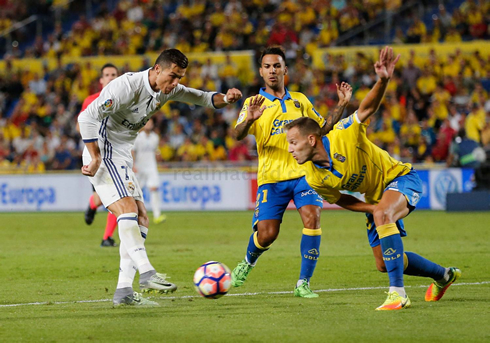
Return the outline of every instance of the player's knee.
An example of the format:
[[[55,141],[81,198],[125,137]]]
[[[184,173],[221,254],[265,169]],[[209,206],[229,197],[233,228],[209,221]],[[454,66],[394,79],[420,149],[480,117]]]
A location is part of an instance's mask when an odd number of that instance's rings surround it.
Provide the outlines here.
[[[373,212],[373,217],[375,222],[377,226],[392,223],[394,222],[393,217],[393,211],[387,208],[380,208],[378,205]]]
[[[302,217],[303,223],[306,228],[312,229],[316,229],[320,227],[320,218],[321,208],[316,206],[315,205],[315,209],[310,210],[302,212]]]
[[[267,247],[271,245],[277,238],[279,232],[273,228],[266,228],[264,229],[259,231],[257,236],[257,240],[261,247]]]

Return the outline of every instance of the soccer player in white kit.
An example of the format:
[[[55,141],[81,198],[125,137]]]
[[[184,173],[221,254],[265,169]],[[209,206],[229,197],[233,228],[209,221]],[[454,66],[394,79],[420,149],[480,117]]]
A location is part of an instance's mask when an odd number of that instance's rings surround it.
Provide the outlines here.
[[[133,152],[134,165],[133,170],[136,174],[139,183],[141,188],[148,187],[150,194],[150,203],[153,214],[153,220],[154,224],[162,223],[166,218],[165,214],[161,214],[160,205],[160,200],[158,192],[159,186],[159,180],[156,157],[155,155],[159,145],[159,137],[154,131],[153,133],[154,124],[152,119],[150,119],[139,133],[135,141]]]
[[[193,89],[179,84],[180,79],[184,77],[188,63],[188,58],[177,49],[167,49],[162,52],[152,68],[141,72],[127,73],[115,79],[104,88],[99,97],[90,104],[78,117],[81,135],[86,145],[83,156],[82,174],[87,175],[94,186],[103,203],[118,219],[120,242],[120,271],[116,290],[113,299],[114,306],[125,305],[142,305],[153,306],[159,304],[146,299],[132,289],[136,269],[140,275],[139,283],[141,291],[165,293],[174,291],[178,287],[166,280],[166,275],[158,273],[149,261],[144,244],[148,230],[149,221],[143,201],[142,192],[133,171],[133,161],[131,153],[138,132],[159,109],[169,100],[185,102],[208,107],[221,108],[240,99],[242,95],[238,89],[230,89],[224,94]]]

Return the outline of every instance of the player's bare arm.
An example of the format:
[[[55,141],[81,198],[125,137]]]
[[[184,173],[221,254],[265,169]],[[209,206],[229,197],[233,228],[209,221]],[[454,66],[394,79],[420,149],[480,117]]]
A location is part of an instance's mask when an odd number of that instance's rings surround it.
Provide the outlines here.
[[[345,194],[341,194],[341,196],[337,202],[335,203],[338,205],[348,210],[356,212],[373,213],[375,206],[375,205],[368,204],[364,202],[353,196]]]
[[[323,127],[321,133],[322,135],[326,135],[330,131],[332,130],[334,126],[340,119],[343,113],[351,98],[352,94],[352,87],[347,82],[342,82],[340,86],[336,83],[338,98],[339,96],[339,101],[334,111],[328,113],[325,119],[327,123]]]
[[[92,159],[90,163],[87,165],[82,166],[81,170],[83,175],[91,176],[91,177],[95,175],[98,170],[101,163],[102,159],[97,140],[93,142],[89,142],[85,143],[86,147],[90,154]]]
[[[214,101],[214,105],[218,108],[222,108],[228,105],[228,104],[232,104],[235,103],[242,98],[242,94],[241,91],[235,88],[233,88],[228,90],[226,94],[219,93],[214,95],[213,99]]]
[[[259,95],[255,95],[257,96],[252,97],[249,103],[247,110],[247,117],[244,122],[238,125],[235,129],[235,135],[238,140],[242,140],[246,137],[251,126],[255,121],[261,117],[266,107],[262,106],[266,98]]]
[[[373,114],[378,110],[389,82],[393,74],[396,64],[400,57],[399,53],[395,58],[394,56],[392,48],[388,46],[381,50],[379,60],[374,65],[375,71],[379,78],[373,87],[362,101],[357,114],[360,121],[364,122]]]

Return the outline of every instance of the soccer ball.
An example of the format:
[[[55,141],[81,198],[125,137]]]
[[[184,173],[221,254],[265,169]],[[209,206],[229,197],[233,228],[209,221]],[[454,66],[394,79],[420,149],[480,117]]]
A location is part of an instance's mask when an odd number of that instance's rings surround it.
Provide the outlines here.
[[[206,298],[216,299],[221,297],[227,293],[231,286],[231,276],[230,269],[222,263],[215,261],[209,261],[199,267],[195,272],[193,280],[196,291],[202,296]]]

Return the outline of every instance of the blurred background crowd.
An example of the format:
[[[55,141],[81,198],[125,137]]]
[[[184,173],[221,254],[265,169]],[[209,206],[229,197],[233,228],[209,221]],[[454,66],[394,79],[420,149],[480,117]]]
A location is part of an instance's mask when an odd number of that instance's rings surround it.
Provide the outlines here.
[[[0,172],[37,172],[80,168],[83,145],[75,128],[82,102],[89,95],[100,91],[100,70],[80,56],[107,56],[107,62],[115,63],[121,73],[132,71],[128,64],[117,65],[110,56],[158,53],[165,48],[174,47],[185,53],[223,52],[226,56],[223,63],[192,61],[182,83],[190,87],[223,92],[232,87],[241,88],[245,98],[258,92],[262,82],[257,73],[258,66],[244,71],[236,65],[231,51],[252,50],[256,58],[262,48],[273,43],[285,47],[289,71],[288,90],[304,92],[322,115],[333,109],[337,100],[335,84],[345,80],[353,86],[354,94],[346,114],[351,114],[376,80],[373,68],[374,59],[360,48],[352,58],[326,51],[321,68],[313,66],[312,55],[319,49],[341,45],[386,44],[395,44],[459,42],[490,38],[490,1],[479,0],[404,3],[400,1],[366,0],[232,0],[228,1],[210,0],[138,0],[80,1],[58,0],[24,1],[0,0],[0,52],[6,67],[0,71]],[[369,139],[404,161],[476,167],[485,159],[485,151],[490,152],[490,50],[476,49],[469,54],[455,48],[450,54],[443,54],[434,49],[423,55],[413,50],[403,55],[380,110],[369,126]],[[158,158],[161,167],[174,162],[195,166],[244,163],[256,159],[253,136],[239,142],[233,138],[233,129],[241,104],[218,111],[195,107],[180,103],[167,103],[155,117],[156,130],[161,136]],[[58,61],[55,67],[44,66],[42,73],[12,63],[19,58],[52,58]],[[14,26],[25,21],[35,14],[42,28],[28,25],[12,31]],[[140,71],[151,67],[154,62],[142,56]],[[239,73],[250,73],[246,79]],[[70,58],[78,62],[66,63]]]

